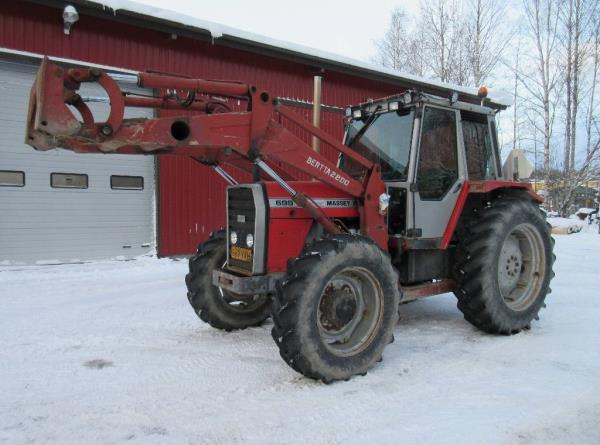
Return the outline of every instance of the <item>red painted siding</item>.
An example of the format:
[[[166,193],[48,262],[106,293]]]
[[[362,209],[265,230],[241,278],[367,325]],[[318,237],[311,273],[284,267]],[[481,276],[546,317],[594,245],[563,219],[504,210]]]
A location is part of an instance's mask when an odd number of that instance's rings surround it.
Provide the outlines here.
[[[268,90],[272,95],[310,100],[312,96],[312,67],[196,40],[184,38],[170,40],[162,33],[113,21],[84,15],[76,24],[70,37],[62,33],[61,10],[24,2],[0,2],[0,46],[8,48],[137,70],[150,69],[212,79],[242,80]],[[187,159],[163,156],[159,163],[159,254],[164,255],[186,254],[193,251],[196,245],[224,223],[224,182],[214,172]],[[397,92],[397,87],[339,73],[327,71],[323,83],[323,102],[329,105],[345,106],[372,97],[379,97]],[[342,135],[342,118],[338,115],[323,113],[322,128],[339,139]],[[323,153],[332,155],[325,146]]]

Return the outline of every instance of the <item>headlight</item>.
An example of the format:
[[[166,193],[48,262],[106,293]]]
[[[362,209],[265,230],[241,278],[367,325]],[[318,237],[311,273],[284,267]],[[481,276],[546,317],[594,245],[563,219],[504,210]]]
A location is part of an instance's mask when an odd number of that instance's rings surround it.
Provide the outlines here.
[[[397,111],[399,108],[399,102],[397,101],[393,101],[395,102],[390,102],[388,105],[389,111]]]
[[[352,115],[353,119],[358,119],[362,118],[362,110],[360,109],[356,109],[352,111]]]
[[[234,245],[235,244],[237,243],[238,237],[236,232],[234,231],[233,230],[230,234],[230,243]]]
[[[248,248],[250,248],[252,247],[254,243],[254,239],[252,234],[248,234],[246,237],[246,244]]]

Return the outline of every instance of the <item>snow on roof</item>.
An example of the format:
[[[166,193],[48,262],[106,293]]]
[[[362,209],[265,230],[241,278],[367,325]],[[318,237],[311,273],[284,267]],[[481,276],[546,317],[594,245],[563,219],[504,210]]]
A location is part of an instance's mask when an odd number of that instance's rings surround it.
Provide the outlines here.
[[[94,3],[105,9],[110,9],[116,15],[120,11],[125,11],[174,23],[179,25],[209,32],[214,41],[227,36],[290,52],[355,68],[382,74],[404,81],[428,85],[445,90],[449,90],[476,96],[478,92],[476,88],[454,85],[405,73],[395,70],[381,67],[337,54],[293,43],[271,38],[266,36],[245,31],[225,25],[205,20],[168,10],[143,4],[129,0],[103,0],[88,2]],[[512,106],[512,100],[501,90],[490,92],[488,97],[491,101],[503,107]]]

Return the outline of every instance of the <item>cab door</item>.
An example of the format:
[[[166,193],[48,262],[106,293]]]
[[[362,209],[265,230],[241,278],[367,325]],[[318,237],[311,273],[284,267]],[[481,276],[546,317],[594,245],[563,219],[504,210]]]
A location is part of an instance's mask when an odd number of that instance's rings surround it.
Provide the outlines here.
[[[425,105],[423,109],[418,152],[412,192],[413,196],[413,229],[410,233],[411,237],[434,239],[442,237],[457,200],[458,195],[465,178],[464,160],[461,134],[460,129],[460,115],[458,110],[429,105]]]

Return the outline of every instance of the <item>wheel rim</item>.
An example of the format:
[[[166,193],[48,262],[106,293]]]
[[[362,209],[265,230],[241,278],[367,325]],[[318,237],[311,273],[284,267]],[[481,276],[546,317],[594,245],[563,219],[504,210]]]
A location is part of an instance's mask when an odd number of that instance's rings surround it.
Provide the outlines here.
[[[324,345],[332,352],[339,356],[345,356],[357,354],[366,348],[377,333],[383,318],[383,291],[378,281],[370,271],[360,267],[348,267],[337,273],[329,281],[324,288],[320,298],[317,313],[317,322],[319,333]]]
[[[237,313],[248,313],[256,310],[266,304],[269,296],[265,294],[259,294],[244,296],[230,292],[220,287],[216,286],[222,301],[228,308]],[[226,265],[226,261],[222,265],[223,269]]]
[[[498,281],[501,295],[508,307],[516,311],[522,311],[528,309],[537,298],[541,289],[545,273],[545,267],[546,261],[543,240],[537,229],[532,224],[524,223],[515,227],[504,240],[498,260]]]

